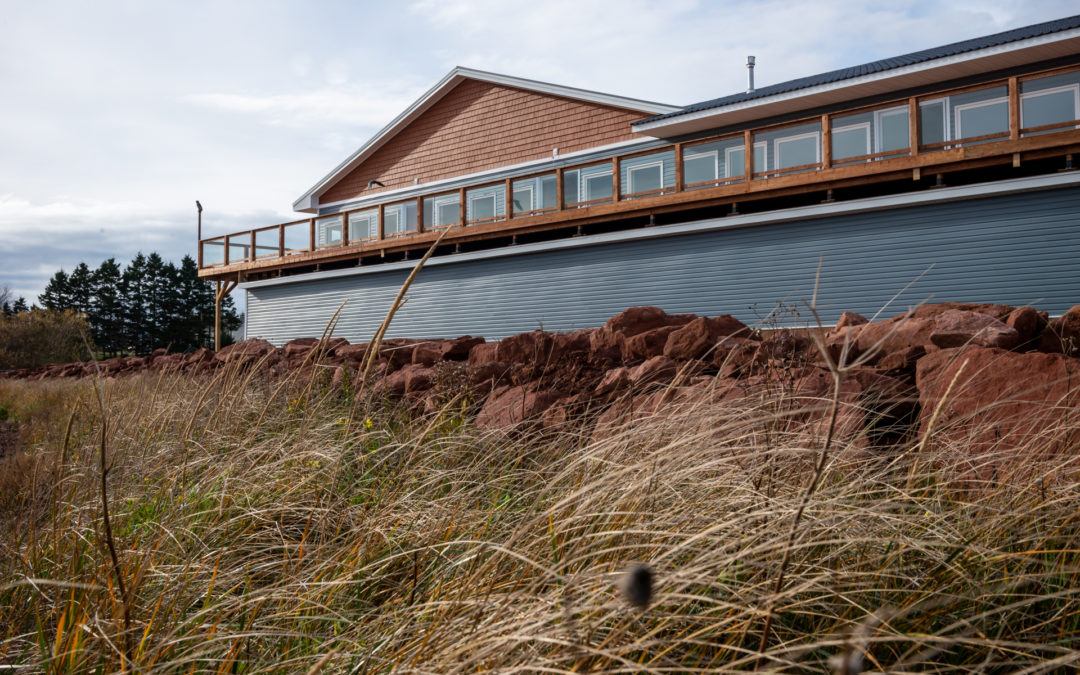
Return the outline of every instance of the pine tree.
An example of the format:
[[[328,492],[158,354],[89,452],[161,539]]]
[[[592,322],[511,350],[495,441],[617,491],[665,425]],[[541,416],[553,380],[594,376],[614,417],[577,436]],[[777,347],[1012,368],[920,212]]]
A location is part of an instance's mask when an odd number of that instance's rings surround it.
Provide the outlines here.
[[[150,334],[148,323],[148,301],[147,264],[146,257],[140,251],[124,270],[120,286],[122,303],[123,331],[126,348],[137,354],[145,354],[149,352]]]
[[[30,309],[24,297],[20,296],[14,303],[12,306],[12,314],[17,314],[22,312],[26,312]]]
[[[175,296],[176,270],[174,266],[165,262],[157,252],[152,252],[147,258],[144,274],[146,295],[146,338],[145,349],[149,351],[155,348],[168,346],[172,341],[171,333],[172,315],[176,305]]]
[[[198,277],[197,264],[191,256],[185,255],[177,271],[176,292],[176,305],[170,332],[175,350],[187,351],[206,345],[207,341],[200,310],[210,285]],[[212,295],[210,299],[212,313]],[[211,313],[210,317],[211,325],[213,318]]]
[[[89,315],[95,290],[94,285],[93,273],[85,263],[80,262],[68,278],[68,282],[70,294],[70,307],[78,312]]]
[[[61,310],[71,308],[71,290],[68,276],[62,269],[55,273],[46,286],[44,292],[37,298],[45,309],[54,310]]]
[[[93,292],[90,305],[89,320],[93,331],[95,343],[103,352],[112,355],[119,353],[124,347],[123,322],[124,310],[120,287],[122,279],[121,269],[114,257],[104,261],[93,273]]]

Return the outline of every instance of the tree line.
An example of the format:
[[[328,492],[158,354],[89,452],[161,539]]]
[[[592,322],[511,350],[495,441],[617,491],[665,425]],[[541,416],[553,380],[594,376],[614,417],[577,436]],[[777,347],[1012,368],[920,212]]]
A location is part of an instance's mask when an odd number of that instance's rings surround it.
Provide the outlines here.
[[[157,252],[145,255],[140,252],[123,269],[114,257],[107,259],[95,270],[80,262],[69,275],[61,269],[52,277],[38,300],[43,309],[56,311],[73,310],[86,318],[96,348],[108,356],[123,353],[146,354],[160,347],[168,347],[172,351],[185,351],[212,345],[214,328],[214,289],[211,283],[198,278],[196,262],[189,256],[184,256],[179,266],[164,260]],[[228,332],[239,328],[242,321],[230,296],[222,301],[221,321],[224,341]],[[3,303],[3,313],[9,315],[28,310],[24,299],[20,298],[13,304]]]

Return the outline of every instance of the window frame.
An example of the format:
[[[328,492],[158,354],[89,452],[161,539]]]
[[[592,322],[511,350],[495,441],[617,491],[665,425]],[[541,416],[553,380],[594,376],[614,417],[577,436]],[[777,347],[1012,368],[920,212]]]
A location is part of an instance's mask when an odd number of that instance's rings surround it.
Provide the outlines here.
[[[1080,83],[1075,83],[1042,89],[1020,94],[1020,116],[1019,125],[1021,130],[1025,128],[1024,117],[1024,108],[1023,104],[1026,99],[1036,98],[1040,96],[1069,91],[1071,90],[1073,94],[1074,110],[1074,119],[1080,118]],[[1070,128],[1069,126],[1063,126],[1056,130],[1066,130]],[[1080,129],[1080,121],[1071,128]]]
[[[431,229],[434,230],[452,226],[461,223],[461,215],[459,195],[455,194],[437,196],[432,198],[432,224]],[[456,219],[452,222],[448,223],[440,223],[439,218],[442,208],[451,205],[458,207]]]
[[[830,143],[834,144],[831,149],[832,157],[834,163],[850,164],[872,161],[868,158],[864,159],[859,159],[863,155],[868,155],[873,153],[873,135],[871,131],[872,121],[865,121],[832,128],[830,131]],[[835,138],[838,132],[842,133],[852,131],[857,129],[862,129],[865,133],[865,152],[860,154],[852,155],[845,157],[836,157]]]
[[[661,192],[667,189],[664,185],[664,160],[660,159],[655,161],[627,167],[627,191],[622,194],[625,196],[631,196],[641,192],[646,192],[650,193]],[[659,184],[657,188],[649,190],[638,190],[634,189],[634,172],[654,168],[659,169]]]
[[[687,161],[695,161],[712,156],[711,157],[713,161],[713,171],[714,177],[699,181],[694,181],[689,184],[702,184],[710,182],[717,182],[724,178],[721,174],[719,158],[719,148],[715,148],[702,152],[693,153],[693,156],[687,156],[685,149],[683,153],[683,173],[684,177],[688,174],[687,165]],[[688,182],[684,178],[684,183]]]
[[[807,170],[813,170],[812,165],[816,163],[820,165],[822,160],[821,131],[814,131],[790,136],[780,137],[773,139],[774,165],[774,169],[768,172],[778,174],[795,169],[795,167],[811,165]],[[807,139],[812,138],[816,140],[815,147],[815,161],[810,163],[796,164],[789,167],[780,167],[782,154],[780,150],[781,143],[787,143]],[[768,163],[766,156],[766,168]]]
[[[487,217],[479,218],[474,217],[467,218],[467,222],[487,221],[493,221],[502,217],[497,214],[497,195],[495,191],[482,194],[469,195],[467,198],[468,204],[468,212],[475,215],[477,209],[475,203],[481,200],[491,199],[492,203],[492,215]]]
[[[882,148],[884,135],[883,118],[889,115],[898,115],[903,114],[908,115],[908,143],[907,148],[910,153],[912,142],[910,128],[910,111],[907,105],[902,105],[874,111],[874,136],[873,140],[875,153],[888,152],[894,152],[899,153],[904,149],[902,148],[887,151]]]
[[[943,138],[939,141],[935,141],[923,144],[921,138],[915,140],[917,146],[930,145],[937,143],[946,143],[952,141],[952,122],[948,96],[944,96],[919,102],[920,125],[920,129],[923,128],[922,122],[923,108],[934,105],[941,104],[942,110],[942,120]],[[939,149],[946,149],[952,146],[946,145]]]
[[[378,209],[373,209],[349,214],[349,242],[378,239]],[[357,226],[361,223],[365,224],[364,230],[367,234],[361,237],[356,237],[352,235],[359,230]],[[374,230],[374,234],[370,233]]]
[[[955,140],[962,143],[965,139],[961,128],[962,112],[992,105],[998,105],[1004,103],[1006,107],[1005,126],[1005,130],[997,133],[1008,135],[1009,120],[1008,95],[997,97],[953,106],[953,121],[955,125]],[[978,134],[970,138],[974,138],[987,134]]]
[[[606,197],[594,197],[590,194],[589,185],[589,181],[600,178],[607,178],[609,181],[608,189],[611,194],[606,198],[614,200],[614,188],[613,171],[610,165],[606,165],[604,168],[592,167],[596,170],[587,173],[585,169],[578,170],[579,190],[579,199],[578,204],[591,205],[587,202],[604,199]],[[585,196],[585,200],[580,198]]]
[[[527,213],[536,210],[535,204],[536,202],[536,191],[533,184],[527,184],[520,187],[512,187],[511,192],[511,202],[514,213]],[[529,204],[528,208],[518,208],[515,195],[521,192],[529,192]]]

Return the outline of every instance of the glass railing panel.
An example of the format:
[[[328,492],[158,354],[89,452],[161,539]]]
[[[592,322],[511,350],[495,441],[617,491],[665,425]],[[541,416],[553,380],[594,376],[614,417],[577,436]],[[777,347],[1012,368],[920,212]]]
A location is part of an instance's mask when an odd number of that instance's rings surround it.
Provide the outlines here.
[[[515,217],[533,215],[556,209],[557,205],[557,175],[553,173],[545,175],[516,180],[512,182],[512,214]]]
[[[466,221],[471,224],[480,224],[504,220],[506,216],[506,193],[505,184],[500,184],[471,189],[466,192]]]
[[[223,265],[225,262],[225,237],[221,237],[201,242],[202,250],[202,264],[206,267],[218,265]]]
[[[276,226],[271,228],[267,228],[255,231],[255,259],[271,257],[277,257],[279,254],[279,246],[278,242],[280,230]]]
[[[344,244],[344,218],[341,214],[333,216],[317,219],[315,231],[316,237],[316,248],[322,248],[340,246]]]
[[[250,231],[245,233],[230,235],[227,238],[228,242],[227,247],[228,255],[227,262],[232,263],[244,262],[249,260],[251,236]]]
[[[432,230],[455,225],[461,223],[460,196],[459,192],[455,192],[424,198],[424,230]]]
[[[779,176],[816,170],[821,167],[821,124],[818,120],[814,122],[777,129],[754,134],[754,178]]]
[[[348,213],[348,233],[350,242],[355,242],[368,240],[378,238],[378,214],[379,210],[376,208],[363,211]]]
[[[920,101],[920,145],[922,149],[930,151],[1007,139],[1009,135],[1009,107],[1007,86],[998,86],[972,91],[962,92],[954,95]]]
[[[582,207],[595,204],[610,202],[613,198],[613,179],[612,166],[610,162],[564,171],[564,202],[569,207]]]
[[[1022,136],[1035,135],[1080,128],[1080,71],[1070,72],[1022,81],[1020,85],[1020,126]]]
[[[310,250],[310,225],[307,221],[285,225],[283,226],[284,250],[286,255],[293,254],[305,251]]]
[[[416,234],[418,226],[417,202],[411,201],[388,205],[384,206],[384,218],[383,229],[386,237]]]
[[[834,117],[831,122],[831,143],[832,165],[837,166],[910,154],[909,131],[909,109],[907,104]]]
[[[745,171],[745,159],[743,138],[739,137],[683,147],[683,181],[685,189],[697,189],[716,186],[743,180]]]
[[[630,198],[656,195],[674,191],[675,185],[676,164],[675,151],[673,149],[650,154],[631,157],[620,161],[620,194]]]

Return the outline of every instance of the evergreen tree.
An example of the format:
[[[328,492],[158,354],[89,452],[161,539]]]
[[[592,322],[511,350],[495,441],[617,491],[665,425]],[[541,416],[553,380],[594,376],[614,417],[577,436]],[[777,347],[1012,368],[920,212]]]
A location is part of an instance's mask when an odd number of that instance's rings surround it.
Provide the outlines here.
[[[144,354],[149,352],[151,332],[148,322],[148,309],[147,258],[140,251],[124,270],[120,287],[123,300],[122,311],[125,348],[137,354]]]
[[[92,327],[95,343],[103,352],[112,355],[119,353],[124,347],[123,323],[124,313],[124,304],[121,293],[122,272],[114,257],[104,261],[92,274],[93,293],[90,304],[89,321]]]
[[[39,301],[45,309],[54,310],[61,310],[70,308],[71,304],[71,290],[68,276],[62,269],[55,273],[48,283],[44,291],[38,298]]]
[[[173,321],[169,332],[175,350],[186,351],[206,345],[212,337],[208,338],[202,313],[208,296],[210,304],[210,323],[212,328],[213,317],[212,313],[213,299],[211,284],[198,278],[197,262],[190,256],[185,255],[177,272],[175,291],[176,303],[173,314]]]
[[[68,283],[70,295],[70,307],[78,312],[89,316],[95,291],[93,273],[84,262],[80,262],[68,278]]]
[[[146,349],[151,350],[158,347],[166,347],[172,343],[171,328],[173,321],[173,313],[176,308],[176,270],[173,265],[164,261],[158,253],[152,252],[147,258],[144,275],[146,294]]]
[[[24,297],[20,296],[14,303],[12,306],[12,314],[17,314],[22,312],[26,312],[30,309]]]

